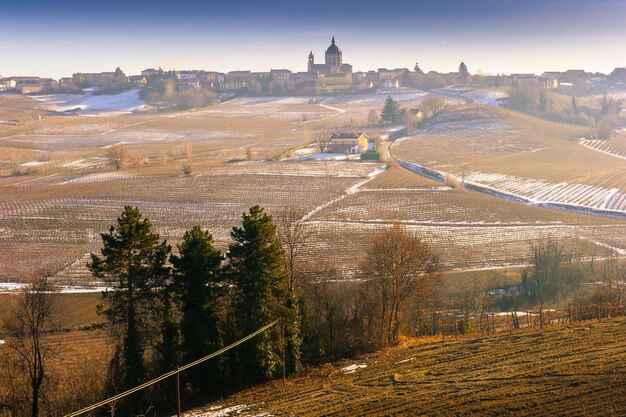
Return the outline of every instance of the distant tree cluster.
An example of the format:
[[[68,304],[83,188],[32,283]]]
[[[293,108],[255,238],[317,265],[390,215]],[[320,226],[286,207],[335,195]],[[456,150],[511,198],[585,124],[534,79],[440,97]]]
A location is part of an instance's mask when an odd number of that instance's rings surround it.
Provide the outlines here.
[[[571,97],[571,105],[565,107],[556,105],[550,94],[538,86],[525,86],[513,88],[506,103],[508,107],[541,117],[562,122],[594,127],[597,139],[608,139],[613,135],[613,130],[623,106],[622,99],[604,94],[597,108],[579,104],[575,97]]]
[[[179,83],[179,81],[175,71],[164,71],[160,68],[158,73],[151,75],[146,87],[140,90],[140,98],[158,108],[167,109],[173,108],[182,109],[198,108],[207,106],[215,103],[217,98],[215,92],[209,88],[201,85],[197,88],[183,88],[183,84]]]

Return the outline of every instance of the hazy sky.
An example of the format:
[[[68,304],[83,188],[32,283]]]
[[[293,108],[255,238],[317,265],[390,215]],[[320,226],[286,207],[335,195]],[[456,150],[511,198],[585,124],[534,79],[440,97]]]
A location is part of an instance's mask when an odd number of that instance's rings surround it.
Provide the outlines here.
[[[423,70],[454,71],[463,60],[471,72],[500,73],[525,72],[541,73],[547,70],[584,69],[591,71],[610,72],[613,68],[626,66],[626,0],[494,0],[370,1],[321,0],[301,2],[283,0],[263,2],[247,0],[214,1],[112,0],[101,1],[45,0],[3,0],[0,4],[0,75],[34,75],[58,78],[77,72],[110,71],[119,66],[129,75],[150,67],[228,71],[239,69],[266,71],[272,68],[286,68],[305,72],[308,52],[313,49],[317,62],[322,62],[325,49],[333,34],[343,52],[344,61],[353,65],[355,71],[389,67],[412,67],[417,60]]]

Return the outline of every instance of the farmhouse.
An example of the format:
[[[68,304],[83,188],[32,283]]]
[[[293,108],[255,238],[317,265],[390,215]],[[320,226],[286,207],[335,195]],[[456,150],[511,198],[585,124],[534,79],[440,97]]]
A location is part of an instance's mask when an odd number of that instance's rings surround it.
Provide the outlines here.
[[[368,141],[369,137],[364,133],[334,133],[331,137],[326,147],[328,153],[342,153],[359,154],[365,152],[368,148]]]
[[[13,90],[15,89],[17,84],[15,80],[11,79],[7,79],[5,80],[0,80],[0,91],[8,91]]]
[[[141,87],[146,86],[148,83],[148,78],[145,76],[139,75],[129,76],[129,81],[134,84]]]

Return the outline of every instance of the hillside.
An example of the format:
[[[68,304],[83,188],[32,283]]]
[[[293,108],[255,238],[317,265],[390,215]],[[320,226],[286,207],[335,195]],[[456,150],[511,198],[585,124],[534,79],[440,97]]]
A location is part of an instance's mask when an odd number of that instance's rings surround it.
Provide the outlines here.
[[[353,360],[325,365],[288,380],[285,387],[279,380],[241,392],[218,404],[211,404],[184,415],[189,416],[222,416],[235,415],[314,416],[344,415],[348,416],[429,415],[518,415],[617,416],[626,414],[626,373],[623,368],[626,358],[626,321],[622,318],[599,323],[586,323],[549,329],[459,340],[435,341],[407,341],[403,346]]]

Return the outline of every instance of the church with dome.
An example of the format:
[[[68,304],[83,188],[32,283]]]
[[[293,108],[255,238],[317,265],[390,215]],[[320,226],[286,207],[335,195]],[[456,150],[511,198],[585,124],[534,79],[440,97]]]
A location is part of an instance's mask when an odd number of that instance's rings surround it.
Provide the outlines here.
[[[328,84],[337,84],[352,83],[352,65],[343,62],[341,49],[337,45],[334,36],[332,38],[331,44],[327,49],[325,53],[325,59],[324,64],[316,64],[312,50],[308,57],[308,73],[317,75],[319,79]]]

